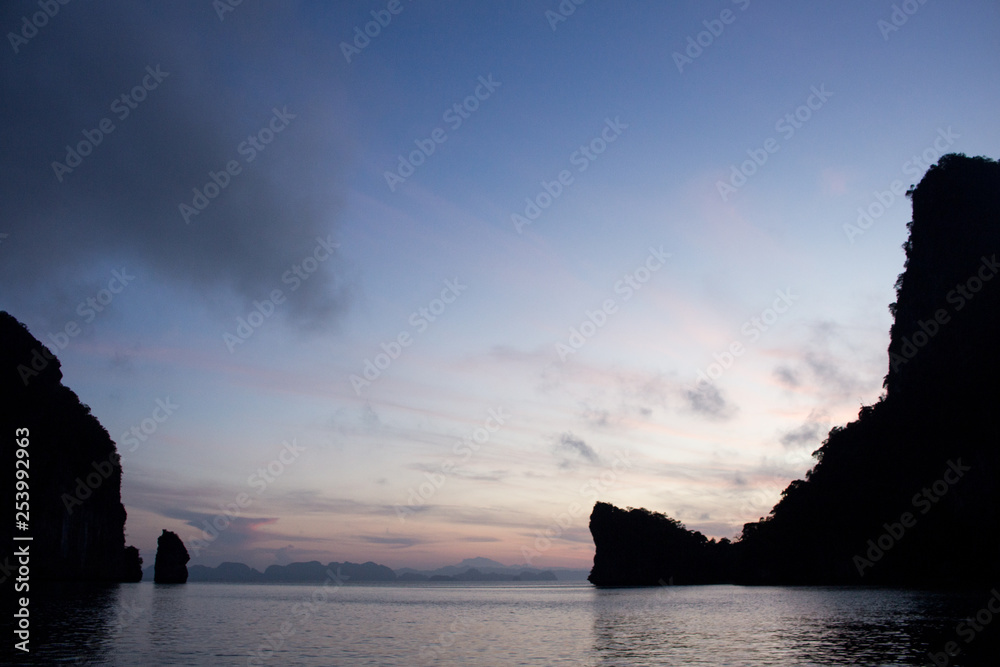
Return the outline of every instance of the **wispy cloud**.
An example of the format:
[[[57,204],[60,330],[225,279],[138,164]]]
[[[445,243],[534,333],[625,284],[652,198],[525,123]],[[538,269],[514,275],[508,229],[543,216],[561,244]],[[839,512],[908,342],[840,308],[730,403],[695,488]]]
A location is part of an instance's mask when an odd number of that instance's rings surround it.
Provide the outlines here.
[[[688,406],[694,413],[714,419],[721,420],[729,419],[735,415],[737,408],[723,396],[722,392],[713,383],[701,382],[694,386],[685,389],[683,395],[687,402]]]
[[[597,452],[583,440],[575,436],[571,433],[563,433],[559,438],[556,445],[556,449],[557,453],[563,456],[563,460],[559,466],[565,468],[575,466],[581,459],[588,463],[596,463],[599,459]],[[565,454],[567,451],[571,456],[567,458]]]
[[[825,412],[817,411],[813,410],[807,417],[804,423],[798,427],[783,434],[780,438],[780,442],[787,448],[793,448],[811,443],[815,443],[817,447],[825,431],[828,427],[828,418]]]

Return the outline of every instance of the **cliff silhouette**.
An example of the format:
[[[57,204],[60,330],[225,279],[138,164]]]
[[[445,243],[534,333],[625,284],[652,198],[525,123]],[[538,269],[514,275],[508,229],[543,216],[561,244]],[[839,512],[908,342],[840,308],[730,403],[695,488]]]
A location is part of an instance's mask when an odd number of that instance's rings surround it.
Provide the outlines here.
[[[73,391],[63,385],[59,360],[14,317],[0,310],[0,394],[5,402],[0,412],[0,449],[12,478],[15,465],[15,433],[27,434],[28,466],[26,473],[29,513],[27,531],[15,530],[14,520],[4,521],[0,530],[0,563],[6,566],[13,562],[13,534],[30,535],[30,580],[97,581],[140,581],[142,561],[136,548],[125,546],[124,526],[127,514],[120,498],[121,467],[114,441]],[[2,484],[5,507],[15,506],[16,484],[12,481]]]
[[[883,395],[875,404],[862,407],[856,421],[833,429],[814,454],[817,462],[804,479],[791,481],[768,516],[744,525],[741,537],[733,543],[714,543],[663,515],[643,510],[625,511],[599,502],[589,521],[597,552],[589,581],[598,585],[731,582],[762,584],[875,584],[949,586],[994,584],[1000,575],[1000,358],[1000,263],[1000,164],[988,158],[951,154],[942,157],[908,193],[913,207],[903,273],[898,276]]]

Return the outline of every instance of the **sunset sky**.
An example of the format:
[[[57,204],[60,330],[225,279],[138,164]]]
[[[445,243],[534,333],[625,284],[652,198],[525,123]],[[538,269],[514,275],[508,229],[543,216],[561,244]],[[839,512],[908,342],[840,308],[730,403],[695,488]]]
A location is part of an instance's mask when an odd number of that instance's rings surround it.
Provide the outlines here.
[[[191,563],[371,560],[394,567],[434,567],[478,555],[516,565],[590,567],[594,548],[586,523],[594,500],[661,511],[712,537],[731,537],[769,510],[788,481],[803,475],[827,432],[879,398],[910,202],[902,195],[941,154],[1000,155],[1000,5],[987,1],[768,3],[757,0],[698,2],[281,2],[68,3],[48,17],[35,1],[3,6],[0,255],[0,304],[61,358],[64,379],[107,429],[123,454],[127,538],[151,565],[157,536],[165,528],[200,546]],[[225,528],[212,537],[200,529],[214,521]]]

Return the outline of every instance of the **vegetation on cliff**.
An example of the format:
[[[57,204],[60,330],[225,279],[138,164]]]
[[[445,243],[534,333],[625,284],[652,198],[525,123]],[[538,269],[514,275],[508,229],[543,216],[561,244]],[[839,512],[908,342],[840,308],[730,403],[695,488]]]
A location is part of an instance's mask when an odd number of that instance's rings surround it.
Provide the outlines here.
[[[884,394],[875,404],[861,408],[857,421],[833,429],[814,455],[817,461],[804,480],[792,481],[768,516],[744,526],[740,539],[731,544],[713,543],[664,516],[641,510],[622,511],[600,502],[594,509],[590,525],[597,549],[591,581],[597,584],[654,584],[674,578],[676,583],[715,581],[781,584],[874,583],[917,585],[952,585],[995,582],[1000,575],[1000,355],[1000,263],[1000,164],[987,158],[945,155],[910,192],[913,210],[904,268],[897,281]]]
[[[108,433],[74,392],[63,385],[59,360],[17,320],[6,312],[0,312],[0,393],[5,401],[0,413],[0,451],[9,471],[15,470],[15,432],[26,434],[29,465],[26,490],[31,516],[24,534],[31,536],[31,580],[138,581],[141,577],[141,560],[137,549],[125,545],[124,527],[127,514],[120,498],[121,468],[116,447]],[[8,564],[15,524],[5,520],[0,529],[0,563]],[[14,507],[16,490],[14,484],[3,484],[4,507]]]

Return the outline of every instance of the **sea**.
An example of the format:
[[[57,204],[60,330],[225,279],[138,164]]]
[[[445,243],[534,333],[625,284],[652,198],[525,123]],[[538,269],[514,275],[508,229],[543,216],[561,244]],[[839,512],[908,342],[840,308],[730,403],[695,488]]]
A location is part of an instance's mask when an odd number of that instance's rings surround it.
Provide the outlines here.
[[[562,665],[607,666],[694,665],[731,666],[892,665],[1000,665],[1000,658],[985,646],[991,591],[955,593],[874,588],[675,586],[648,588],[596,588],[585,582],[327,584],[323,585],[189,583],[184,585],[124,584],[100,587],[76,585],[55,586],[32,595],[29,655],[13,650],[9,633],[3,653],[7,664],[158,666],[272,665],[276,666]]]

